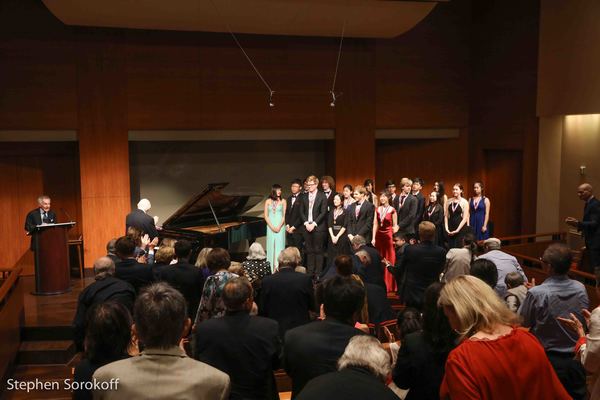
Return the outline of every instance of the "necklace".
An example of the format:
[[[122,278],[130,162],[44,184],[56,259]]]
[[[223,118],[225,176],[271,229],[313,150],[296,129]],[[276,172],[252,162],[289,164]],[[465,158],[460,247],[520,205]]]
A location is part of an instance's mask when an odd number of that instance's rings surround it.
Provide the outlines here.
[[[427,215],[428,213],[428,215],[430,219],[435,209],[435,205],[431,206],[432,205],[428,206]]]
[[[479,197],[476,202],[474,197],[473,200],[473,205],[475,210],[477,209],[479,205],[482,198],[483,197]]]
[[[276,200],[278,201],[272,201],[271,205],[272,207],[273,213],[275,213],[278,206],[280,202],[280,200]]]
[[[336,224],[336,221],[339,216],[343,213],[343,208],[337,208],[334,210],[333,217],[333,223]]]
[[[451,205],[452,212],[456,212],[456,211],[460,204],[460,200],[458,201],[453,201]]]
[[[380,224],[384,224],[383,223],[388,212],[390,208],[390,206],[388,205],[384,208],[382,205],[379,209]]]

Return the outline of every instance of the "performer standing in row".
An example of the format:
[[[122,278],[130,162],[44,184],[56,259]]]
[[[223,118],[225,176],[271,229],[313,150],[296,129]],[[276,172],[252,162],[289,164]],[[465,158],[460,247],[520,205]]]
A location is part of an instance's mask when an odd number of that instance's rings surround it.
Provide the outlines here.
[[[328,245],[328,263],[332,264],[334,259],[339,255],[346,255],[351,254],[350,247],[346,231],[346,223],[348,212],[344,209],[343,204],[342,195],[336,193],[333,197],[333,207],[330,211],[328,217],[328,232],[329,236]]]
[[[380,194],[379,201],[380,205],[377,208],[374,214],[373,227],[373,238],[372,243],[376,248],[383,259],[385,259],[391,264],[395,264],[395,251],[393,238],[393,234],[398,232],[398,216],[396,211],[390,202],[391,196],[389,192],[384,192]],[[395,277],[386,268],[384,271],[384,279],[388,292],[394,292],[397,290]]]
[[[462,247],[462,238],[468,225],[467,224],[469,220],[469,205],[466,199],[462,198],[463,188],[461,183],[456,183],[453,187],[453,197],[449,200],[445,216],[445,227],[448,238],[448,248],[457,248]]]
[[[280,184],[274,184],[271,189],[271,193],[264,206],[264,216],[267,226],[266,251],[268,260],[271,266],[272,272],[278,270],[278,264],[277,260],[280,252],[285,248],[285,243],[286,239],[285,232],[285,228],[286,200],[281,198],[282,190]]]
[[[406,177],[402,179],[403,184],[399,202],[398,220],[399,232],[410,238],[415,238],[415,222],[418,203],[417,198],[411,194],[412,186],[412,181]]]
[[[301,199],[301,219],[303,226],[302,230],[303,234],[306,257],[307,274],[319,276],[323,267],[324,255],[324,247],[327,230],[327,198],[324,193],[318,190],[319,179],[316,176],[312,175],[307,178],[307,187],[308,191]]]
[[[411,191],[412,195],[416,197],[418,201],[417,206],[415,222],[415,233],[418,233],[418,226],[422,219],[423,214],[425,206],[425,198],[421,191],[423,187],[424,181],[420,178],[416,177],[413,181]]]
[[[364,181],[364,187],[367,193],[366,198],[367,201],[376,206],[377,206],[377,197],[374,193],[375,189],[373,180],[369,178]]]
[[[386,183],[386,190],[389,192],[390,196],[390,203],[394,208],[397,212],[399,209],[399,203],[400,197],[397,195],[396,190],[396,186],[394,181],[390,179]]]
[[[488,225],[490,212],[490,200],[484,196],[482,183],[478,181],[474,183],[473,189],[474,191],[474,196],[469,200],[470,212],[470,222],[469,224],[472,229],[477,241],[489,239]]]
[[[371,202],[367,201],[367,191],[363,186],[357,185],[354,189],[354,197],[356,201],[348,207],[347,211],[348,215],[347,224],[348,237],[350,242],[354,236],[359,235],[363,237],[368,244],[372,239],[372,226],[375,207]]]
[[[352,185],[348,184],[345,184],[343,188],[343,206],[344,210],[347,210],[349,206],[350,205],[355,202],[354,198],[353,197],[353,189]]]
[[[429,203],[423,214],[423,221],[427,221],[431,222],[435,225],[436,229],[436,237],[434,241],[435,244],[441,247],[445,247],[444,244],[445,240],[444,229],[444,211],[443,206],[439,203],[438,196],[438,192],[432,192],[429,197]]]
[[[288,247],[292,246],[297,248],[302,251],[302,241],[303,241],[301,232],[302,222],[300,215],[300,198],[303,195],[302,190],[303,183],[300,179],[296,179],[291,182],[291,188],[290,186],[291,193],[287,200],[285,216],[286,226],[286,233],[287,245]]]
[[[437,193],[438,195],[438,203],[442,206],[443,210],[446,210],[448,198],[446,194],[445,193],[445,189],[444,182],[442,181],[436,181],[433,187],[433,191]]]
[[[321,187],[323,192],[327,198],[328,207],[328,211],[332,209],[333,207],[333,196],[336,192],[335,191],[335,181],[333,177],[329,176],[322,176],[321,181]]]

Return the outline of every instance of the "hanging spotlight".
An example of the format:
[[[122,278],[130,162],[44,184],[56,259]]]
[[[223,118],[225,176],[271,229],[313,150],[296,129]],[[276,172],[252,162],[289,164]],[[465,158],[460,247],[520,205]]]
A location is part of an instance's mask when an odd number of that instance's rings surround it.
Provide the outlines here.
[[[330,92],[331,98],[330,107],[335,107],[336,99],[336,95],[334,91],[332,89]]]
[[[275,106],[274,102],[273,101],[273,94],[276,92],[272,90],[270,90],[270,93],[268,103],[269,107],[271,107],[271,108]]]

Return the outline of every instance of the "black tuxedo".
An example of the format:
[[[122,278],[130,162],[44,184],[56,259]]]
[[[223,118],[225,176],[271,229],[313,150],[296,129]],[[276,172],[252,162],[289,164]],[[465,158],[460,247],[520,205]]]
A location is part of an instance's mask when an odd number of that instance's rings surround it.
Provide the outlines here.
[[[312,209],[312,220],[317,224],[313,231],[309,232],[304,224],[309,221],[310,205],[309,199],[310,193],[305,194],[301,199],[300,215],[302,224],[304,225],[302,229],[306,255],[306,261],[307,273],[310,275],[320,275],[323,266],[324,256],[323,257],[325,241],[327,233],[327,215],[328,211],[327,198],[323,192],[317,190]]]
[[[285,336],[283,356],[284,368],[292,380],[292,398],[296,397],[304,387],[308,381],[316,377],[336,370],[336,364],[339,358],[343,353],[351,337],[365,333],[350,325],[328,318],[322,321],[315,321],[288,331]]]
[[[41,213],[41,208],[36,208],[28,213],[26,217],[24,228],[28,234],[32,234],[34,232],[37,225],[41,225],[43,223],[57,223],[56,213],[50,209],[47,213],[47,217],[43,219]],[[31,241],[30,248],[33,252],[34,249],[33,244],[33,235]]]
[[[398,220],[399,232],[408,235],[415,235],[415,222],[417,218],[418,199],[414,195],[410,194],[405,198],[404,203],[400,203],[400,207],[398,213]]]
[[[593,268],[597,268],[600,267],[600,202],[597,198],[593,197],[587,201],[584,208],[583,220],[578,224],[578,228],[583,234],[585,242],[590,258],[590,263]]]
[[[123,280],[129,283],[133,286],[138,294],[142,288],[154,282],[155,279],[153,269],[150,265],[138,263],[136,259],[132,258],[127,259],[123,259],[116,263],[115,277]]]
[[[83,351],[83,347],[85,334],[85,327],[86,317],[88,310],[97,304],[103,303],[110,300],[118,302],[124,306],[132,313],[136,294],[135,289],[128,283],[122,280],[112,276],[107,276],[106,278],[95,281],[85,288],[80,294],[78,298],[77,308],[73,322],[73,334],[75,343],[78,351]]]
[[[149,216],[142,210],[137,209],[129,213],[126,217],[126,229],[132,226],[141,230],[143,234],[148,234],[151,240],[158,236],[158,234],[153,217]]]
[[[347,233],[354,236],[359,235],[365,239],[367,243],[370,243],[372,239],[373,223],[375,208],[373,204],[365,200],[364,200],[360,208],[358,218],[356,216],[356,211],[357,203],[352,203],[347,210],[348,214],[347,221]]]
[[[397,318],[396,314],[391,307],[390,301],[387,296],[387,289],[376,284],[366,282],[364,283],[367,299],[368,310],[369,318],[369,322],[373,324],[377,324]]]
[[[308,383],[297,398],[299,400],[319,400],[328,399],[345,400],[366,399],[389,400],[398,400],[398,398],[390,388],[389,388],[369,370],[359,367],[348,367],[336,372],[331,372],[316,378]]]
[[[446,250],[429,242],[423,242],[418,244],[405,247],[401,263],[399,267],[402,275],[402,282],[398,285],[401,298],[408,307],[422,308],[424,293],[427,287],[438,280],[446,262]]]
[[[400,195],[397,193],[396,192],[394,199],[390,198],[391,201],[390,202],[391,204],[398,213],[400,206]]]
[[[293,234],[286,233],[286,245],[296,247],[301,250],[302,246],[302,231],[303,223],[300,212],[301,206],[301,198],[305,195],[300,192],[297,196],[294,202],[292,202],[292,194],[287,199],[287,203],[285,217],[285,221],[288,226],[296,229]]]
[[[274,377],[273,371],[279,367],[279,357],[281,349],[281,343],[278,333],[278,323],[270,319],[256,316],[250,316],[247,311],[228,311],[223,317],[210,319],[199,324],[195,335],[196,345],[196,358],[228,374],[231,379],[231,390],[230,399],[279,399]]]
[[[328,211],[332,210],[334,207],[333,200],[336,193],[334,190],[330,190],[329,193],[329,197],[323,190],[323,193],[327,199]]]
[[[425,199],[421,191],[417,194],[412,196],[415,196],[417,200],[417,204],[415,220],[415,234],[418,234],[418,226],[421,221],[422,221],[425,204]]]
[[[286,331],[296,327],[310,322],[310,311],[316,311],[316,305],[314,297],[314,291],[311,277],[303,273],[295,272],[292,268],[287,267],[272,275],[268,275],[263,278],[259,302],[259,315],[276,320],[279,324],[279,331],[280,337],[284,337]]]
[[[186,300],[188,311],[188,315],[192,320],[195,318],[204,284],[203,276],[199,268],[182,260],[177,263],[160,269],[157,273],[160,279],[168,283],[182,294]]]

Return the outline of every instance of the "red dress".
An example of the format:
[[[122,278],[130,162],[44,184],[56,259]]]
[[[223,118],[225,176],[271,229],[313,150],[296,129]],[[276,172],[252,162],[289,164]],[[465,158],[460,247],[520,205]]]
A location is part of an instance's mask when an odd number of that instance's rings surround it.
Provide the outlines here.
[[[393,216],[396,212],[393,207],[389,206],[386,213],[382,218],[384,208],[380,207],[377,208],[376,213],[379,222],[377,231],[375,237],[375,246],[382,257],[388,260],[391,264],[395,264],[395,250],[393,242]],[[387,271],[387,268],[384,268],[384,279],[388,292],[396,292],[397,288],[396,281],[393,275]]]
[[[540,343],[533,335],[521,329],[516,328],[506,335],[494,340],[466,340],[450,353],[446,362],[445,375],[440,390],[440,398],[456,400],[471,399],[496,400],[545,399],[554,400],[571,399],[559,380]]]

